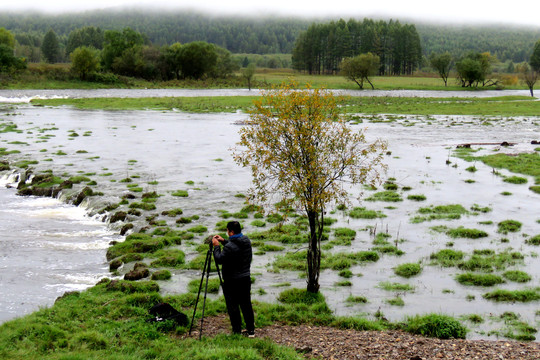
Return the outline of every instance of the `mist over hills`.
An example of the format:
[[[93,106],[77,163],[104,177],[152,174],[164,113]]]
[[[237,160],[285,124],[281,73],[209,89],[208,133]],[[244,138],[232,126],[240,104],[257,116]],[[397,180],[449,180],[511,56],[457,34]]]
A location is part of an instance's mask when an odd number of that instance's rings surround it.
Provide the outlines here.
[[[0,26],[12,31],[20,43],[25,36],[34,42],[39,40],[49,29],[53,29],[61,42],[65,42],[72,30],[86,26],[99,27],[103,30],[118,30],[129,27],[146,35],[153,45],[165,45],[177,42],[184,43],[201,40],[216,44],[234,53],[269,54],[281,53],[291,54],[297,36],[315,22],[322,23],[339,20],[339,18],[267,16],[263,17],[247,16],[218,15],[193,11],[128,9],[116,10],[97,10],[73,13],[56,14],[32,12],[0,12]],[[420,36],[424,55],[448,51],[456,57],[460,56],[469,51],[489,52],[502,61],[522,62],[528,60],[535,42],[540,39],[540,27],[502,25],[498,24],[488,25],[462,24],[457,25],[437,24],[408,20],[396,20],[402,23],[414,24]]]

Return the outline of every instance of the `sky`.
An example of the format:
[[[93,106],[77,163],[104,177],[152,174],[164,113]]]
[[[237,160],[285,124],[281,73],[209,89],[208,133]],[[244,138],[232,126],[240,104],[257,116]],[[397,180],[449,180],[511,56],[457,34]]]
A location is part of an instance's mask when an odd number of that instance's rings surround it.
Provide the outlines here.
[[[125,7],[144,6],[154,9],[193,9],[220,15],[256,15],[345,18],[390,18],[402,20],[450,24],[508,24],[540,27],[540,0],[503,1],[465,0],[436,1],[432,0],[339,0],[266,0],[261,1],[247,0],[83,0],[0,0],[0,10],[25,10],[29,9],[53,13],[76,12],[97,9],[107,9],[125,6]]]

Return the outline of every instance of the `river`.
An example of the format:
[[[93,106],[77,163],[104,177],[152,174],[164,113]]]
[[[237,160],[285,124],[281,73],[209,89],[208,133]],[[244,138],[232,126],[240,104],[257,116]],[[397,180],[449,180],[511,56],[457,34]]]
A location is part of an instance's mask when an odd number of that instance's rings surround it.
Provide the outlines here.
[[[186,217],[196,215],[200,218],[194,223],[206,226],[210,230],[181,246],[189,260],[198,254],[193,248],[221,221],[220,210],[237,211],[245,205],[238,194],[245,194],[250,184],[250,173],[234,164],[230,150],[238,140],[238,123],[246,118],[246,114],[190,114],[178,112],[77,110],[69,107],[52,108],[19,105],[7,109],[0,117],[4,123],[16,123],[20,132],[1,133],[2,146],[22,153],[7,156],[11,161],[22,158],[39,160],[36,170],[54,169],[57,174],[86,174],[98,183],[96,188],[104,193],[99,202],[86,202],[77,208],[52,199],[22,198],[15,196],[13,189],[2,189],[0,219],[2,231],[11,235],[2,238],[0,262],[2,294],[0,304],[1,322],[50,304],[64,291],[89,287],[99,278],[108,275],[105,253],[109,241],[117,237],[118,227],[104,225],[94,214],[107,203],[114,203],[131,190],[120,180],[131,176],[144,191],[155,191],[161,195],[156,213],[165,209],[182,208]],[[387,177],[395,178],[400,188],[407,186],[412,188],[411,193],[426,195],[427,201],[420,203],[408,200],[397,203],[364,202],[360,205],[386,213],[387,218],[375,220],[353,219],[339,212],[330,215],[339,221],[334,227],[348,227],[358,231],[352,247],[336,247],[332,251],[360,251],[372,248],[372,239],[365,228],[375,226],[402,240],[398,247],[406,253],[400,257],[384,254],[377,263],[354,266],[351,286],[335,286],[341,279],[335,271],[325,270],[321,275],[321,289],[332,309],[339,315],[372,314],[380,309],[390,320],[397,321],[408,315],[428,312],[447,313],[455,316],[477,313],[484,315],[513,311],[532,324],[537,324],[537,304],[496,303],[483,299],[482,295],[491,289],[462,286],[453,279],[459,270],[430,265],[430,254],[446,247],[453,241],[455,249],[470,252],[475,249],[514,249],[524,254],[524,262],[515,267],[534,277],[527,286],[534,286],[540,280],[540,260],[534,247],[524,243],[525,235],[540,234],[538,195],[528,190],[528,185],[507,184],[488,167],[479,162],[473,163],[478,170],[473,173],[465,170],[472,164],[453,157],[452,150],[460,143],[500,143],[504,141],[517,144],[509,149],[487,144],[479,153],[535,151],[530,142],[538,137],[540,118],[534,117],[505,119],[498,117],[436,116],[424,117],[404,116],[382,122],[366,121],[357,128],[367,127],[367,140],[381,138],[389,142]],[[272,272],[271,265],[276,254],[267,253],[255,257],[253,267],[256,279],[254,289],[264,289],[266,293],[254,291],[254,298],[264,301],[275,301],[276,295],[284,289],[281,284],[304,288],[306,282],[293,271]],[[409,220],[421,206],[461,203],[467,210],[476,205],[493,209],[488,213],[464,216],[458,221],[440,221],[412,224]],[[429,229],[435,225],[478,227],[490,233],[488,238],[475,240],[453,239]],[[173,270],[173,279],[159,283],[164,293],[182,293],[189,280],[200,277],[195,270]],[[409,279],[398,278],[392,268],[405,262],[421,262],[424,269],[419,276]],[[495,224],[504,219],[516,219],[523,223],[522,231],[504,236],[509,242],[503,242]],[[414,292],[387,292],[379,286],[385,281],[407,283],[414,287]],[[350,304],[345,301],[350,296],[367,296],[367,304]],[[387,301],[398,296],[404,300],[405,306],[393,306]],[[171,196],[175,190],[188,190],[188,198]],[[499,287],[513,290],[524,286],[509,282]],[[243,222],[247,233],[257,230],[246,218]],[[471,337],[483,337],[485,332],[479,331]],[[181,228],[192,226],[173,224]]]

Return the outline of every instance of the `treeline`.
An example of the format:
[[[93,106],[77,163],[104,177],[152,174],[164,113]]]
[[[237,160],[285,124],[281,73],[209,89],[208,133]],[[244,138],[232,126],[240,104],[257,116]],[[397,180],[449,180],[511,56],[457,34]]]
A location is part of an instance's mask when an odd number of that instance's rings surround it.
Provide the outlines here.
[[[428,56],[433,53],[438,53],[449,52],[453,58],[460,58],[471,52],[488,52],[500,61],[518,63],[529,60],[534,45],[540,38],[540,28],[525,27],[521,28],[514,27],[494,26],[464,26],[460,27],[448,26],[436,26],[421,24],[417,24],[417,29],[420,36],[425,55]]]
[[[30,38],[34,42],[52,28],[56,33],[60,41],[67,41],[67,37],[73,30],[87,26],[99,27],[104,30],[121,30],[127,27],[146,35],[151,43],[159,46],[178,42],[185,43],[196,41],[203,41],[215,44],[228,50],[233,53],[269,54],[279,53],[290,54],[299,33],[307,28],[311,22],[307,20],[284,18],[260,18],[220,17],[185,11],[181,12],[165,12],[132,10],[119,12],[103,11],[95,11],[73,14],[48,15],[44,14],[26,14],[0,13],[0,25],[11,31],[17,36]]]
[[[338,73],[340,64],[343,59],[366,53],[372,53],[378,56],[380,61],[379,74],[384,75],[389,74],[393,75],[410,74],[419,67],[422,61],[422,50],[419,36],[414,25],[407,24],[403,25],[398,21],[374,21],[366,18],[361,22],[352,19],[346,22],[341,18],[339,21],[325,24],[313,24],[299,36],[292,54],[293,68],[297,70],[304,70],[311,74],[333,74]]]
[[[327,24],[331,19],[281,18],[254,18],[227,16],[221,17],[186,11],[154,12],[147,10],[133,10],[121,12],[99,11],[55,15],[49,14],[0,12],[0,25],[11,31],[24,51],[24,56],[32,61],[40,58],[39,49],[44,36],[50,29],[54,30],[58,37],[60,49],[66,51],[68,37],[73,30],[88,26],[93,26],[104,30],[121,30],[127,27],[144,34],[152,44],[157,46],[171,44],[178,42],[185,43],[196,41],[203,41],[215,44],[233,53],[254,54],[291,54],[299,35],[314,24]],[[440,53],[448,51],[454,58],[460,58],[469,51],[488,52],[495,56],[501,61],[523,62],[528,60],[535,42],[540,38],[540,28],[500,26],[454,26],[415,24],[421,42],[423,55],[426,59],[431,53]]]

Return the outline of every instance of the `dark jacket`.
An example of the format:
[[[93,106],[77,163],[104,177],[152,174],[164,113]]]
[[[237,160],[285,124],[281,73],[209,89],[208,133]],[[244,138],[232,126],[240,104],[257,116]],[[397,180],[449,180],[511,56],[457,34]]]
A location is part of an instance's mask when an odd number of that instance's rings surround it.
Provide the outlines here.
[[[223,242],[224,245],[222,249],[218,246],[214,246],[213,252],[215,260],[217,263],[222,265],[222,271],[224,281],[230,279],[232,280],[250,276],[250,267],[252,259],[252,248],[250,238],[241,234],[231,236],[231,237]]]

